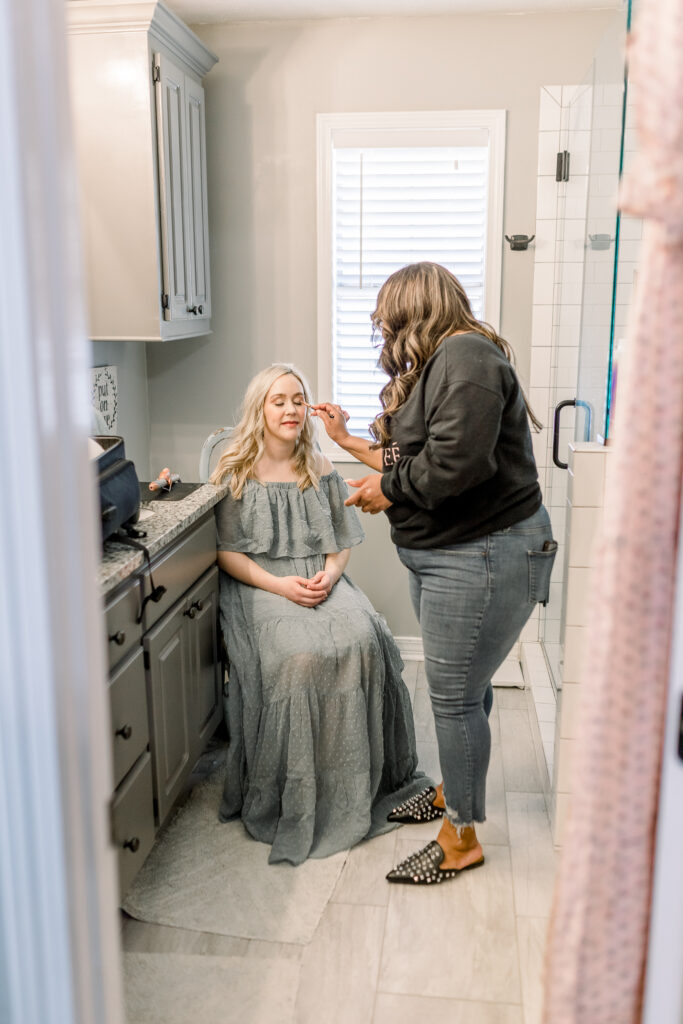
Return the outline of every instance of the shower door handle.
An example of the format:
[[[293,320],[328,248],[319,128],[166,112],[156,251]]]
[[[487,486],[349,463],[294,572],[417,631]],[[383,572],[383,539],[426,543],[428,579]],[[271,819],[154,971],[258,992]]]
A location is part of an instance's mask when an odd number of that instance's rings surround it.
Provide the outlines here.
[[[580,407],[585,409],[586,413],[584,425],[584,442],[590,439],[591,431],[592,413],[591,406],[586,402],[577,398],[569,400],[560,401],[555,408],[554,414],[553,431],[553,461],[556,466],[561,469],[568,469],[568,463],[561,461],[559,457],[559,442],[560,420],[562,409],[566,407]]]

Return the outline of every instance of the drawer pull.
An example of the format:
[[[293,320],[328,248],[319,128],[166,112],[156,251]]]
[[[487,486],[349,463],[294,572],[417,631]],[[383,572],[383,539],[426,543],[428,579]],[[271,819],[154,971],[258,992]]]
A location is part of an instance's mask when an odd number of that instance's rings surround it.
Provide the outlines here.
[[[191,619],[194,619],[196,615],[196,608],[194,604],[192,604],[189,609],[185,610],[183,614]]]
[[[125,632],[119,630],[118,632],[114,634],[109,636],[109,642],[113,642],[119,646],[122,646],[125,642],[126,637]]]
[[[127,724],[122,727],[116,730],[115,735],[120,736],[125,740],[127,740],[131,738],[133,730],[130,724]]]
[[[203,608],[203,602],[200,598],[200,600],[198,600],[194,603],[197,610],[197,611],[201,612]]]
[[[130,849],[131,853],[136,853],[140,846],[140,841],[138,837],[133,837],[132,839],[126,840],[123,844],[123,849]]]

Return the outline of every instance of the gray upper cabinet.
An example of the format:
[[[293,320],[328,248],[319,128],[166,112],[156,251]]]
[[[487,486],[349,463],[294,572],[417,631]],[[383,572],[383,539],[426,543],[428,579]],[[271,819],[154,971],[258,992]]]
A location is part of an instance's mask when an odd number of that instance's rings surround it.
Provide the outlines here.
[[[88,284],[90,335],[94,340],[159,341],[210,334],[211,303],[206,158],[205,98],[202,81],[217,59],[163,3],[142,4],[133,12],[130,4],[89,0],[69,0],[69,71],[80,190],[85,270]]]

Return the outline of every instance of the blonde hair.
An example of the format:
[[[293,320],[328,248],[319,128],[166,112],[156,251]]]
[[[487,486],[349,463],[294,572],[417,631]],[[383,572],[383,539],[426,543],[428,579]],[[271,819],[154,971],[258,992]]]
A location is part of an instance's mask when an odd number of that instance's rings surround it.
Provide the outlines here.
[[[240,412],[240,418],[232,433],[228,447],[221,457],[216,468],[209,478],[211,483],[220,484],[228,477],[233,498],[239,499],[248,479],[253,476],[254,467],[264,453],[264,408],[266,396],[274,383],[281,376],[291,374],[299,381],[305,402],[311,403],[310,390],[302,374],[291,363],[275,363],[261,371],[251,380],[246,390]],[[296,442],[292,463],[299,489],[303,491],[310,486],[318,489],[319,479],[319,460],[316,455],[314,429],[311,420],[307,415]]]
[[[426,363],[445,339],[457,332],[468,331],[479,333],[491,340],[514,367],[514,355],[508,342],[497,334],[493,327],[474,318],[465,290],[456,277],[441,265],[430,262],[421,262],[403,267],[388,278],[379,290],[375,309],[371,317],[373,330],[381,333],[383,341],[378,364],[391,378],[379,394],[383,410],[369,426],[375,441],[374,448],[386,445],[390,441],[389,418],[406,401],[416,384]],[[523,395],[529,418],[538,431],[542,426]]]

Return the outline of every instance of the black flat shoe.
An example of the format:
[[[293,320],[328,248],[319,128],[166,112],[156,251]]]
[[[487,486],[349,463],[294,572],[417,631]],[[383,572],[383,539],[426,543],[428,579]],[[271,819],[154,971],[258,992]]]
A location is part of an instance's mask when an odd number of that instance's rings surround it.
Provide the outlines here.
[[[442,808],[434,806],[433,801],[437,795],[435,787],[429,787],[394,808],[387,816],[387,821],[408,824],[414,823],[418,824],[442,817],[444,812]]]
[[[438,842],[433,841],[417,853],[410,856],[386,875],[387,882],[420,885],[427,885],[454,878],[464,871],[484,865],[484,857],[473,863],[457,869],[441,869],[440,865],[444,859],[445,854]]]

